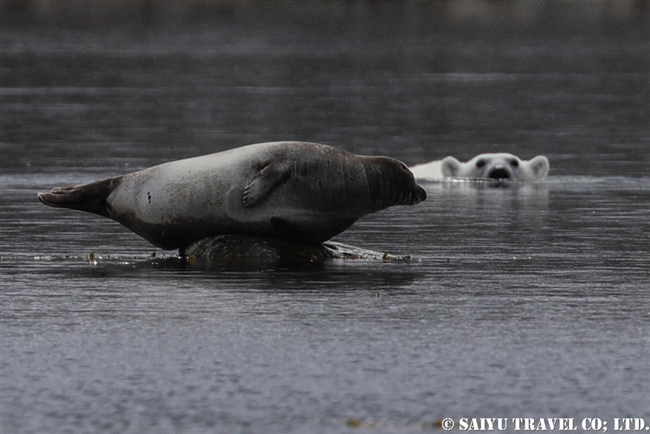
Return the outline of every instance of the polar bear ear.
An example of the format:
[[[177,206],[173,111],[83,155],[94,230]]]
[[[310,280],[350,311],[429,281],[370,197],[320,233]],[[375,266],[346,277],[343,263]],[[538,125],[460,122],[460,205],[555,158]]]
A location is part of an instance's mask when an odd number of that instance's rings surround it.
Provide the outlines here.
[[[538,180],[545,178],[549,171],[550,166],[547,157],[543,156],[538,156],[528,161],[528,166],[537,181]]]
[[[452,156],[448,156],[442,160],[441,167],[441,172],[443,177],[453,177],[458,176],[463,163],[459,161]]]

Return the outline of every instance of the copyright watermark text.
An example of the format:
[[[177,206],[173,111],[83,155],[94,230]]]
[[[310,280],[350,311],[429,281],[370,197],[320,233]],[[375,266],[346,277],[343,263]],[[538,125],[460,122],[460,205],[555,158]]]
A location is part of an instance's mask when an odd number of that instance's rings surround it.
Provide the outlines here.
[[[445,418],[440,422],[440,427],[447,431],[455,429],[462,431],[504,431],[508,430],[521,431],[579,431],[605,433],[609,431],[618,432],[650,432],[650,424],[646,424],[645,420],[641,418],[615,418],[608,420],[597,418],[585,418],[581,419],[567,418],[461,418],[456,420],[449,418]]]

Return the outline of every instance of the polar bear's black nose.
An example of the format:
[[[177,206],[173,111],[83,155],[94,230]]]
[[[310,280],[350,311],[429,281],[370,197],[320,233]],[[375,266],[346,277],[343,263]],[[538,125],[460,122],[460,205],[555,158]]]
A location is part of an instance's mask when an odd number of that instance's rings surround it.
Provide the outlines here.
[[[491,169],[488,174],[488,178],[497,180],[502,179],[510,179],[511,175],[509,171],[503,167],[496,167],[492,169]]]

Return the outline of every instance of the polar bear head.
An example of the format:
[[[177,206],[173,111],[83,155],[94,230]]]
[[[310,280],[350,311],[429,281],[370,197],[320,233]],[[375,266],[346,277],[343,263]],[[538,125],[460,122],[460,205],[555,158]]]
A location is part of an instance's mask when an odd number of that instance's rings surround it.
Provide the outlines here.
[[[545,178],[549,170],[549,164],[548,159],[544,156],[538,156],[528,161],[519,159],[517,156],[507,153],[487,153],[478,155],[465,163],[459,161],[455,158],[450,156],[442,160],[441,167],[441,172],[444,177],[456,177],[480,179],[535,181]]]

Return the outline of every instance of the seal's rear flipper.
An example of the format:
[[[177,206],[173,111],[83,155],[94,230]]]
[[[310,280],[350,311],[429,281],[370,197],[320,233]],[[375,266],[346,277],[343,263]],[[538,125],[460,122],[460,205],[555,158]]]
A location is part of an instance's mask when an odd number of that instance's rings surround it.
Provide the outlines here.
[[[57,188],[48,193],[38,193],[39,200],[46,205],[56,207],[60,207],[80,210],[90,212],[104,216],[108,216],[108,211],[106,205],[106,199],[113,190],[115,178],[111,178],[82,185]]]

